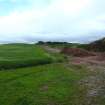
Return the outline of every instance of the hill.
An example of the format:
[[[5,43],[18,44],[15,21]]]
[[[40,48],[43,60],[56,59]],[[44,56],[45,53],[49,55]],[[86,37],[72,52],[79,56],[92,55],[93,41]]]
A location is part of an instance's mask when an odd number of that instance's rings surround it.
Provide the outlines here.
[[[87,47],[89,45],[74,44],[72,47],[72,45],[59,43],[58,45],[57,42],[54,46],[53,45],[44,44],[46,45],[30,44],[12,44],[0,45],[0,105],[105,105],[105,99],[104,95],[105,91],[105,61],[104,59],[102,63],[102,59],[97,61],[97,56],[93,56],[87,57],[88,52],[82,49]],[[83,54],[82,56],[78,57],[75,55],[73,56],[63,56],[60,52],[62,48],[67,45],[67,48],[72,49],[67,52],[72,54],[75,50],[76,54]],[[67,61],[57,63],[59,62],[57,61],[61,61],[66,57],[67,57]],[[48,63],[52,63],[53,64],[48,64]],[[30,66],[31,67],[26,67],[26,66]],[[7,70],[3,70],[1,69],[6,69]],[[84,56],[85,52],[86,56]],[[63,47],[61,46],[64,45]],[[44,65],[41,64],[46,64]]]
[[[59,57],[52,54],[50,54],[47,52],[40,46],[32,44],[20,44],[14,43],[16,44],[8,44],[0,45],[0,69],[10,69],[24,67],[39,65],[46,64],[57,61],[58,59],[58,61],[62,60],[62,57]]]
[[[1,71],[0,72],[0,105],[82,105],[80,104],[85,102],[85,98],[82,98],[85,96],[78,94],[82,91],[85,92],[83,88],[81,91],[81,86],[78,82],[82,79],[88,74],[84,68],[83,70],[81,66],[80,69],[79,67],[77,72],[76,68],[77,70],[76,66],[75,68],[71,66],[69,67],[71,68],[66,68],[64,64],[50,64],[46,65],[40,66],[25,68],[21,68],[13,70]],[[81,102],[79,101],[83,101]]]
[[[87,48],[90,50],[98,52],[104,52],[105,50],[105,38],[98,40],[93,42],[89,44]]]

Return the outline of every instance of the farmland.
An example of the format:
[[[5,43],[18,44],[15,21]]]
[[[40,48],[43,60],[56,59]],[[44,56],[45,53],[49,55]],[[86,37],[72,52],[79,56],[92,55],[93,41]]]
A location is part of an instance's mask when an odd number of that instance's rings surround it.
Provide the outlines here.
[[[54,56],[44,51],[44,49],[40,47],[33,44],[8,44],[6,45],[0,45],[0,69],[7,69],[16,68],[23,67],[32,66],[44,64],[46,64],[59,60],[57,61],[61,60],[62,62],[63,58],[62,56],[60,57],[61,56],[57,57],[59,56]]]
[[[96,62],[96,57],[98,56],[91,56],[88,58],[87,56],[83,57],[73,57],[66,55],[60,53],[61,47],[59,48],[58,46],[54,47],[42,45],[28,44],[6,44],[4,45],[0,45],[0,105],[105,105],[105,99],[104,95],[105,91],[105,82],[104,84],[105,79],[104,60],[102,62],[100,61]]]
[[[79,105],[79,101],[78,99],[80,95],[79,93],[80,91],[77,82],[82,78],[88,74],[81,68],[80,70],[79,68],[77,73],[76,71],[76,67],[75,70],[71,67],[72,68],[68,69],[63,65],[65,64],[49,64],[49,65],[26,68],[19,69],[6,71],[1,71],[0,74],[0,104],[5,105],[50,105],[48,104],[55,105],[74,105],[74,103]],[[73,98],[75,97],[76,99]]]

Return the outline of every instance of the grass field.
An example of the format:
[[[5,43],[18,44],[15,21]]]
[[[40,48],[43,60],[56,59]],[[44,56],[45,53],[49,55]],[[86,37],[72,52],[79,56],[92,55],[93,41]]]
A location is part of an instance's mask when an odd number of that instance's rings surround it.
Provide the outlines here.
[[[78,86],[78,81],[86,76],[88,73],[81,67],[76,68],[72,66],[68,69],[66,68],[64,64],[48,64],[50,65],[46,65],[35,67],[18,69],[14,70],[0,71],[0,105],[81,105],[80,102],[82,97],[80,93],[82,92],[79,85]],[[81,100],[84,101],[86,100]],[[77,71],[78,69],[78,73]]]
[[[63,60],[63,57],[62,56],[58,56],[60,57],[53,55],[55,56],[51,55],[45,51],[39,46],[32,44],[8,44],[6,45],[0,45],[0,69],[5,69],[16,68],[20,67],[33,66],[41,64],[46,64],[50,63],[54,61],[54,62],[58,60],[58,61]]]
[[[95,66],[90,65],[90,69],[88,65],[73,65],[71,61],[71,57],[68,57],[56,52],[55,54],[56,49],[53,49],[47,46],[47,50],[46,47],[32,44],[8,44],[6,45],[0,45],[0,105],[105,105],[105,66],[99,65],[93,65]]]

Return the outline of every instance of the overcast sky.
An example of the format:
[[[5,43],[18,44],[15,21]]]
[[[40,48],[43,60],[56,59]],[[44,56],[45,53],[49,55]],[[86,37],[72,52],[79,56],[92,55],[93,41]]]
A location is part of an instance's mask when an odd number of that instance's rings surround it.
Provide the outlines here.
[[[48,40],[55,41],[59,41],[78,42],[86,42],[94,40],[105,36],[105,0],[0,0],[0,42],[34,42],[39,40],[43,40],[47,41]]]

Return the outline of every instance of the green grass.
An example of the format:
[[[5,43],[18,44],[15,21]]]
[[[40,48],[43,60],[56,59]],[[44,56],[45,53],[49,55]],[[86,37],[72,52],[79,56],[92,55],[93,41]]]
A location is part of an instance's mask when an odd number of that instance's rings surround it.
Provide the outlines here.
[[[83,82],[80,81],[83,80],[87,81],[87,77],[91,76],[96,75],[85,66],[77,65],[79,66],[73,65],[69,65],[71,64],[65,61],[65,58],[66,59],[64,55],[57,53],[49,53],[44,50],[44,48],[38,45],[22,44],[9,44],[5,45],[0,45],[0,105],[93,105],[92,103],[96,103],[96,105],[105,105],[105,97],[103,96],[89,97],[89,101],[88,102],[87,94],[89,90],[87,85],[86,87]],[[100,77],[104,77],[104,73],[100,74],[101,73],[97,73]],[[87,103],[90,101],[92,102],[89,104]],[[61,64],[61,60],[66,62],[62,62]],[[53,64],[48,64],[51,63]]]
[[[48,64],[50,65],[46,65],[35,67],[25,68],[12,70],[2,71],[0,71],[0,105],[81,105],[80,102],[81,95],[81,91],[79,88],[78,81],[86,76],[87,76],[88,73],[83,69],[85,68],[79,67],[69,66],[67,70],[67,66],[64,64]]]
[[[3,45],[0,45],[0,69],[5,69],[16,68],[21,67],[32,66],[42,64],[47,64],[53,62],[62,60],[62,58],[60,57],[58,57],[51,55],[45,51],[40,46],[32,44],[31,45],[29,44],[7,44]]]

